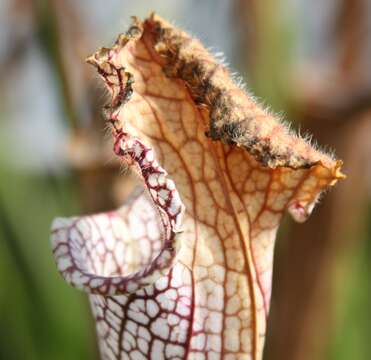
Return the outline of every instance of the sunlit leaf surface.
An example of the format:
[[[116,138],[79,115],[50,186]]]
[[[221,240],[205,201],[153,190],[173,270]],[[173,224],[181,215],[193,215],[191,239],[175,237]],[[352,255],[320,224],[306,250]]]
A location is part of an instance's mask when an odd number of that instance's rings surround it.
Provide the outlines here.
[[[106,115],[112,126],[116,154],[138,172],[138,188],[120,209],[108,213],[54,221],[52,241],[54,253],[59,270],[68,283],[89,293],[96,321],[102,359],[261,359],[270,301],[273,251],[276,232],[283,213],[288,210],[297,221],[304,221],[310,214],[321,191],[343,176],[339,170],[341,163],[316,150],[303,140],[291,133],[274,117],[261,108],[232,81],[226,68],[216,62],[200,43],[154,15],[142,23],[136,19],[126,35],[120,35],[112,49],[102,48],[88,59],[98,70],[111,94],[111,103],[106,108]]]

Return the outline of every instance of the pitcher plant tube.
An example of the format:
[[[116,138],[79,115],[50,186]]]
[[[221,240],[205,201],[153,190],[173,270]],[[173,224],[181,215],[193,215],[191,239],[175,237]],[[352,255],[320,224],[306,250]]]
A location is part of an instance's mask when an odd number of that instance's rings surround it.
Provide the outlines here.
[[[291,131],[272,114],[264,109],[233,80],[225,66],[217,62],[197,40],[153,14],[143,22],[135,18],[127,33],[119,36],[112,48],[102,48],[86,60],[97,69],[110,93],[110,102],[103,111],[112,130],[115,153],[138,174],[138,183],[132,194],[120,208],[106,213],[55,220],[52,226],[52,247],[58,269],[69,284],[89,294],[96,323],[101,359],[261,359],[270,304],[273,253],[276,233],[282,216],[286,210],[300,223],[307,219],[322,192],[343,177],[340,169],[342,162],[318,150]]]

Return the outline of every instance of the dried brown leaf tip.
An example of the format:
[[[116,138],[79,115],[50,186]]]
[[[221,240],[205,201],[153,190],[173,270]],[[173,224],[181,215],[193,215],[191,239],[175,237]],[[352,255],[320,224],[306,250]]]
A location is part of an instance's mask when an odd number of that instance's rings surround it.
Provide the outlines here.
[[[115,153],[132,166],[138,172],[138,189],[120,209],[109,213],[70,219],[57,219],[53,226],[53,249],[59,270],[69,283],[89,293],[95,314],[102,359],[261,359],[269,309],[273,250],[276,232],[283,213],[288,210],[296,220],[303,221],[309,216],[320,193],[343,176],[340,171],[341,163],[314,149],[302,139],[291,133],[273,116],[265,111],[234,83],[225,67],[217,63],[198,41],[153,15],[143,22],[136,19],[126,35],[120,35],[112,49],[101,49],[87,60],[97,68],[111,94],[110,104],[106,108],[106,117],[112,124],[112,132],[115,139]]]

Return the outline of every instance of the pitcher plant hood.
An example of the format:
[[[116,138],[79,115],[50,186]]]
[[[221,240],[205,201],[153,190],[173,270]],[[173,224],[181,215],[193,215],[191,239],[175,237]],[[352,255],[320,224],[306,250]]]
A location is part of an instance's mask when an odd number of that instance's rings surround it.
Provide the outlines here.
[[[127,33],[119,36],[112,48],[102,48],[86,60],[97,69],[110,93],[110,102],[105,108],[105,115],[112,128],[115,153],[138,173],[138,187],[120,208],[107,213],[55,220],[52,227],[52,246],[58,269],[69,284],[88,293],[97,325],[98,337],[102,359],[261,359],[270,304],[273,251],[276,233],[281,218],[286,210],[298,221],[305,221],[310,214],[321,192],[343,177],[340,171],[341,162],[319,151],[287,128],[273,115],[264,109],[234,82],[225,66],[219,64],[200,42],[153,14],[143,22],[135,18]]]

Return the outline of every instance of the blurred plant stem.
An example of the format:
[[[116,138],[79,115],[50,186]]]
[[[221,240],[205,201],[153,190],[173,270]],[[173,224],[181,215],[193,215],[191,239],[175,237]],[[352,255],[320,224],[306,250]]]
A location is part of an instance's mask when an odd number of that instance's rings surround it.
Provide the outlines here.
[[[65,111],[65,118],[67,119],[71,129],[76,129],[79,123],[78,114],[73,99],[70,87],[68,69],[63,52],[60,33],[58,27],[58,19],[54,0],[31,0],[32,2],[34,15],[37,26],[36,32],[47,57],[54,69],[54,73],[58,77],[57,82],[59,86],[59,90],[61,95],[59,98],[63,100],[63,108]],[[63,1],[64,7],[69,3]]]
[[[0,359],[26,358],[31,360],[48,359],[61,360],[65,358],[94,358],[94,344],[90,339],[94,339],[93,326],[87,327],[87,300],[82,295],[63,285],[57,272],[53,270],[55,266],[49,248],[49,227],[52,218],[58,214],[77,212],[70,179],[60,176],[51,182],[51,176],[22,174],[4,167],[0,162],[0,249],[0,275],[2,286],[2,297],[0,297],[0,316],[2,327],[0,334]],[[63,191],[63,200],[59,195]],[[64,307],[68,303],[68,312]],[[75,321],[78,315],[79,321]]]
[[[254,94],[260,97],[264,97],[266,103],[271,105],[273,109],[279,109],[286,108],[288,85],[287,79],[289,75],[292,46],[294,44],[295,36],[292,30],[292,25],[287,17],[283,18],[280,1],[270,0],[237,0],[235,14],[238,21],[238,25],[240,36],[239,57],[241,58],[239,67],[244,75],[248,78],[249,85],[253,90]]]
[[[34,335],[37,350],[39,358],[45,358],[46,353],[49,352],[44,348],[49,345],[44,343],[46,337],[51,326],[51,323],[48,312],[48,307],[46,303],[42,292],[34,278],[30,267],[24,256],[20,242],[12,224],[9,220],[7,210],[0,193],[0,228],[2,232],[0,236],[4,239],[9,253],[11,256],[17,270],[26,294],[28,311],[25,311],[29,318],[28,321]],[[39,318],[39,314],[44,314],[42,321]]]

